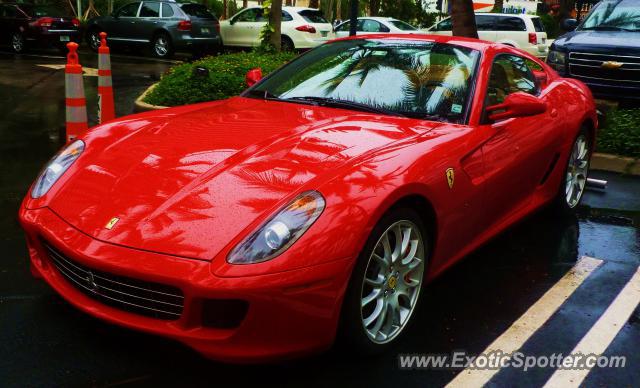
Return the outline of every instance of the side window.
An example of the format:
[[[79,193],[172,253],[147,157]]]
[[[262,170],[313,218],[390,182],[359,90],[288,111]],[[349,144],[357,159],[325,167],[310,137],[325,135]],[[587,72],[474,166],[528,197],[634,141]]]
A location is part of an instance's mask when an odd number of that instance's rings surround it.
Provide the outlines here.
[[[235,21],[236,22],[256,22],[258,17],[258,13],[259,9],[255,8],[253,8],[245,11],[238,15],[238,16]]]
[[[496,29],[498,31],[527,31],[525,23],[521,18],[517,17],[502,17],[497,20]]]
[[[438,24],[436,30],[439,31],[452,31],[452,25],[451,20],[450,18],[444,20]]]
[[[495,24],[496,18],[492,16],[482,15],[476,15],[475,20],[476,18],[476,23],[478,31],[495,31]]]
[[[161,14],[162,17],[165,18],[173,17],[174,16],[174,12],[172,7],[171,5],[166,3],[162,3]]]
[[[136,3],[131,3],[124,6],[118,10],[117,15],[119,17],[136,17],[140,3],[138,2],[134,2]]]
[[[293,17],[287,12],[286,11],[282,11],[282,15],[281,20],[282,22],[291,21],[293,20]]]
[[[535,77],[533,73],[526,63],[525,59],[512,55],[500,55],[496,57],[492,66],[486,98],[486,106],[489,106],[502,103],[509,94],[517,92],[523,92],[536,95],[538,93],[538,89]]]
[[[347,22],[343,23],[336,28],[336,31],[340,31],[342,32],[344,31],[349,32],[350,30],[350,22]]]
[[[365,19],[362,24],[362,29],[360,29],[364,32],[380,32],[381,30],[381,25],[377,21],[368,19]]]
[[[154,2],[144,2],[141,9],[140,8],[140,12],[139,16],[142,17],[159,17],[160,3]]]

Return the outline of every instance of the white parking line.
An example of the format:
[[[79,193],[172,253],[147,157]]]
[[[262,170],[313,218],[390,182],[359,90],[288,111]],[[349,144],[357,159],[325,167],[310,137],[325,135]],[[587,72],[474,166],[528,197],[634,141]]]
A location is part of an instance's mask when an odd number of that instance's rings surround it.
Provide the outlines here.
[[[631,315],[640,303],[640,267],[634,275],[595,324],[572,351],[573,354],[580,353],[585,355],[590,354],[602,355],[628,320]],[[572,386],[579,386],[589,373],[590,369],[571,370],[567,369],[556,370],[544,386],[550,388]]]
[[[534,304],[499,337],[481,353],[486,354],[499,350],[506,354],[515,352],[545,323],[582,283],[603,261],[592,257],[583,256],[570,271],[566,274]],[[485,385],[500,369],[466,369],[460,372],[446,387],[479,387]]]

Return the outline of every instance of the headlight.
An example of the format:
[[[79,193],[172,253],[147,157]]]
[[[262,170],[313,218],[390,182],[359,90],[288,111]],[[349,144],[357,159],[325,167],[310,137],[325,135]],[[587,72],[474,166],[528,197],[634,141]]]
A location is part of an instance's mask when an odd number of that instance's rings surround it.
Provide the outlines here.
[[[565,68],[565,57],[566,59],[565,53],[558,51],[554,49],[555,50],[550,50],[547,57],[547,63],[550,65],[559,72],[564,72]]]
[[[56,182],[82,153],[84,150],[85,144],[81,140],[77,140],[71,144],[56,155],[51,160],[40,174],[37,179],[31,192],[32,198],[39,198],[46,194]]]
[[[273,259],[291,246],[296,240],[302,236],[321,214],[325,206],[325,201],[319,192],[309,191],[300,195],[265,223],[246,239],[234,248],[228,256],[227,261],[232,264],[247,264],[263,262]]]

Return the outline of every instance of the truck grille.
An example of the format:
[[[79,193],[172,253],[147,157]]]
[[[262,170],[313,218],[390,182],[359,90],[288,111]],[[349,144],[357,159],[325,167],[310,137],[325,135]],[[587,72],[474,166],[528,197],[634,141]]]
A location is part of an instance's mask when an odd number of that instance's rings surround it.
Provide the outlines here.
[[[184,297],[180,289],[170,286],[128,278],[88,268],[70,259],[50,245],[44,242],[45,247],[52,262],[60,274],[69,281],[71,285],[86,295],[107,305],[138,314],[164,320],[177,320],[183,311]]]
[[[614,85],[623,84],[627,84],[630,82],[637,82],[640,87],[640,57],[634,56],[626,56],[572,52],[569,55],[569,74],[583,80],[588,83],[590,81]],[[614,62],[622,65],[616,68],[608,68],[602,65],[608,62]]]

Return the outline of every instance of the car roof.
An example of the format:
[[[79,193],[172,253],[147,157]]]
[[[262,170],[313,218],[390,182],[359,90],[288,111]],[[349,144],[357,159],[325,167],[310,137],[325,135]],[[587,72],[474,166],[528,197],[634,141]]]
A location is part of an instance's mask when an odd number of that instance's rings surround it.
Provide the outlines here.
[[[487,15],[505,17],[510,17],[531,18],[537,18],[540,17],[536,15],[522,14],[501,13],[480,12],[479,12],[475,14],[478,15]]]
[[[480,51],[484,51],[491,47],[498,46],[500,45],[492,42],[457,36],[434,35],[426,34],[405,34],[383,33],[381,34],[372,34],[351,36],[335,39],[334,41],[361,39],[392,40],[425,41],[456,45]]]

